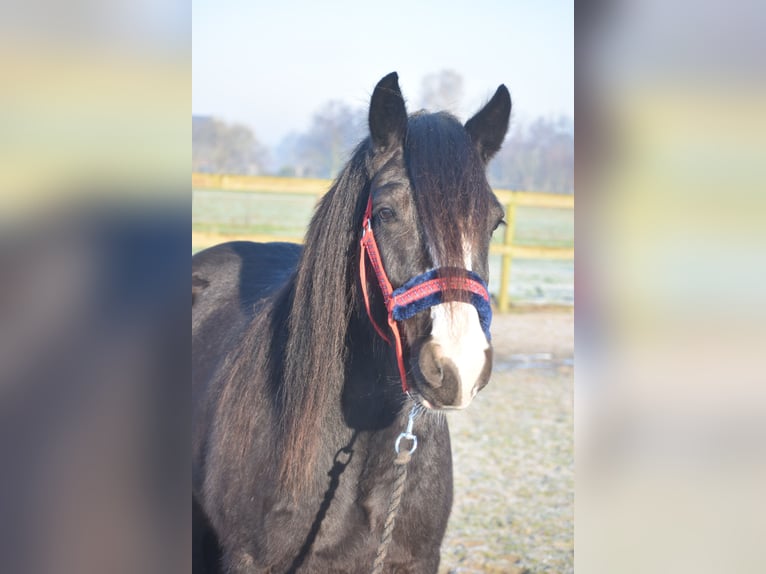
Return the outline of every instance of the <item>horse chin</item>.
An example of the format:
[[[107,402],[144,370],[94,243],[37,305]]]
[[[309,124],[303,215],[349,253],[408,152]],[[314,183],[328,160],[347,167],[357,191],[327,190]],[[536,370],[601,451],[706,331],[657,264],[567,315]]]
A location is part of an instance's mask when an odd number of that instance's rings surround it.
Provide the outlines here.
[[[463,405],[456,406],[452,405],[441,405],[435,404],[430,401],[418,393],[411,393],[413,400],[424,407],[428,410],[435,411],[456,411],[465,409],[470,403]]]
[[[408,394],[414,401],[428,410],[433,411],[453,411],[462,410],[468,407],[476,393],[464,404],[457,405],[443,404],[427,390],[423,391],[424,384],[416,379],[410,389]]]

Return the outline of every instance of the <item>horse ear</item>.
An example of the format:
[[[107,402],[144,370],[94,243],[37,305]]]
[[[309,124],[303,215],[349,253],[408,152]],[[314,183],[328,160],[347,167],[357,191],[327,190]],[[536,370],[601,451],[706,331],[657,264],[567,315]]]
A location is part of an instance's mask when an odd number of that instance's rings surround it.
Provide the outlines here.
[[[398,83],[398,76],[396,72],[392,72],[380,80],[376,86],[372,95],[369,113],[369,127],[373,146],[376,152],[389,150],[403,144],[407,126],[407,114],[403,98]]]
[[[509,92],[505,85],[500,85],[491,100],[464,125],[466,129],[478,150],[482,160],[486,163],[500,148],[507,132],[512,103]]]

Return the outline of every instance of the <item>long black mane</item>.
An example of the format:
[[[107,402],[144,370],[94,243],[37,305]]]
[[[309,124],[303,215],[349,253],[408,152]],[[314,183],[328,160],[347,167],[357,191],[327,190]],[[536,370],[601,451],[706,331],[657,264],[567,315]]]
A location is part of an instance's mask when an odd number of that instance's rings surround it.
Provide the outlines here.
[[[321,430],[330,402],[339,400],[345,373],[347,355],[346,334],[353,310],[357,307],[358,280],[356,280],[359,231],[370,181],[367,171],[369,144],[366,140],[354,152],[351,159],[317,207],[306,234],[304,250],[295,276],[284,353],[284,364],[279,395],[282,417],[280,423],[285,442],[280,468],[281,480],[286,485],[296,479],[298,487],[308,479],[313,469],[317,445],[322,436]]]

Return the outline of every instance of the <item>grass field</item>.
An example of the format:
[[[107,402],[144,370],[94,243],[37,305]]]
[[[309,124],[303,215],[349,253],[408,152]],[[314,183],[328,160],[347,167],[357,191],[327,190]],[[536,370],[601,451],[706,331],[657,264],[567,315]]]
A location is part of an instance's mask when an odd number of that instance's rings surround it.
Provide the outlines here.
[[[287,237],[301,237],[310,219],[316,200],[311,196],[289,195],[196,189],[192,195],[192,231],[223,236],[241,234],[265,234]],[[510,290],[511,302],[517,304],[555,304],[572,305],[574,299],[573,286],[574,272],[573,261],[520,259],[513,259]],[[516,226],[514,242],[519,245],[558,247],[572,247],[574,243],[574,210],[525,207],[518,207],[516,211]],[[496,295],[499,286],[500,256],[490,257],[490,291]],[[502,239],[502,227],[492,240],[499,243]],[[192,252],[199,251],[200,245],[192,245]]]

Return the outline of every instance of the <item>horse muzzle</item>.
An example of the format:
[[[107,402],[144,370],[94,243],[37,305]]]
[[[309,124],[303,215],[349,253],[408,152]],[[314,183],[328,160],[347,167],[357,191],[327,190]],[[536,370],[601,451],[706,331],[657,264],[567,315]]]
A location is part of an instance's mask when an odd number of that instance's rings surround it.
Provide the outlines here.
[[[431,334],[411,352],[414,386],[421,402],[428,407],[442,409],[461,409],[467,407],[473,398],[489,381],[492,365],[492,350],[489,340],[481,326],[476,308],[471,304],[460,302],[450,302],[431,307]]]

